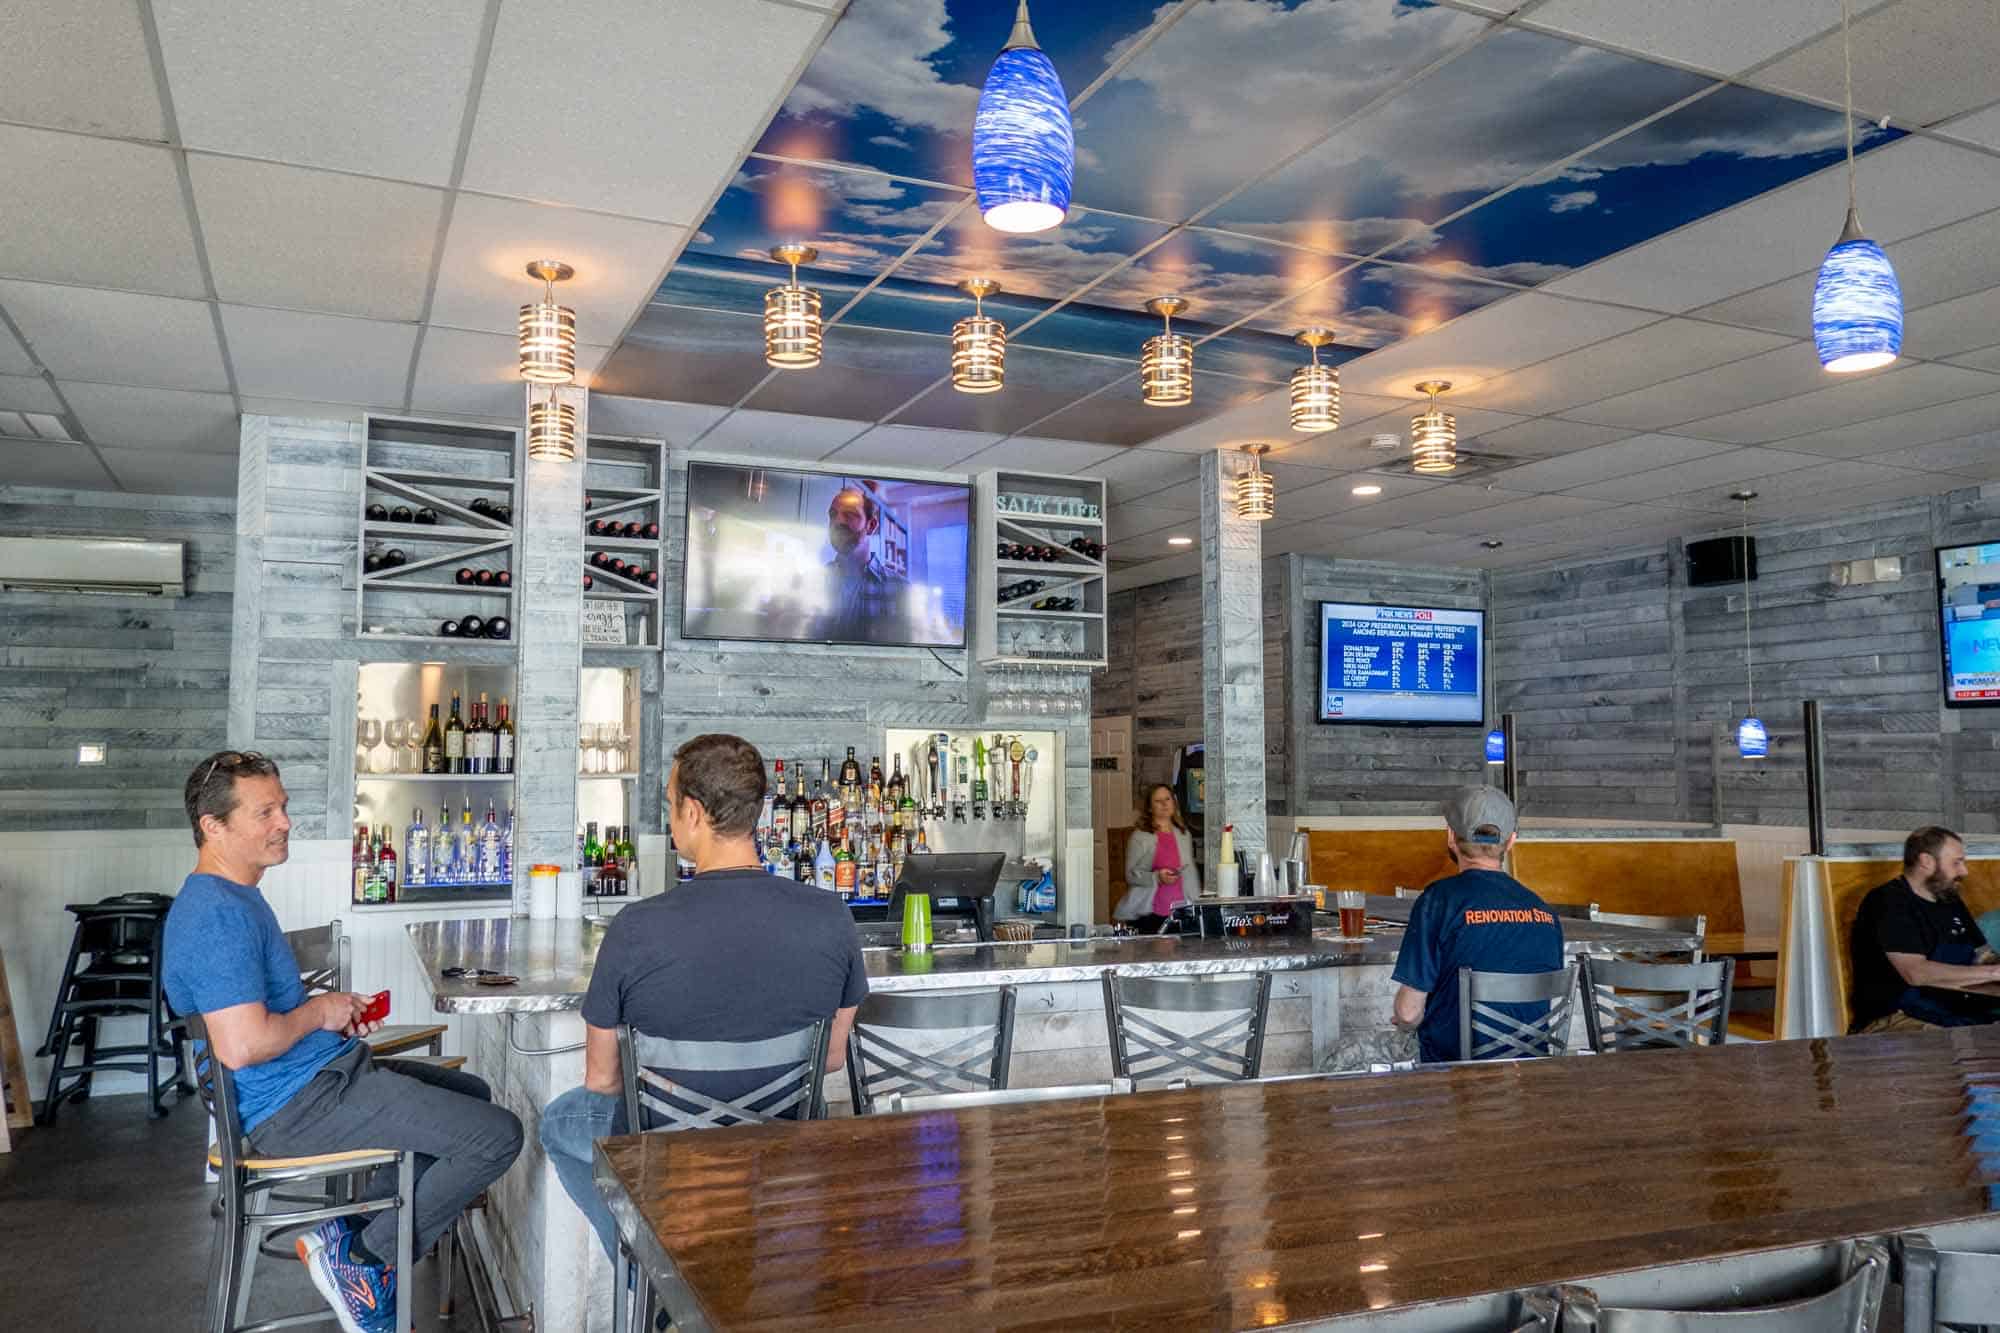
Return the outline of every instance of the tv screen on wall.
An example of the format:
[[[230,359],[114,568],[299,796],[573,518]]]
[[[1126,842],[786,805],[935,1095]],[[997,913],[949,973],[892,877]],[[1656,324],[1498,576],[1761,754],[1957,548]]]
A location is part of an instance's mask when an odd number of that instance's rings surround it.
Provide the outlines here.
[[[1945,704],[1950,707],[2000,706],[2000,542],[1940,547],[1936,552],[1940,607],[1941,661]]]
[[[693,461],[688,467],[681,633],[685,638],[944,647],[965,646],[971,491],[967,485]]]
[[[1319,605],[1320,653],[1317,716],[1320,722],[1413,725],[1483,725],[1486,719],[1483,670],[1484,611],[1324,602]]]

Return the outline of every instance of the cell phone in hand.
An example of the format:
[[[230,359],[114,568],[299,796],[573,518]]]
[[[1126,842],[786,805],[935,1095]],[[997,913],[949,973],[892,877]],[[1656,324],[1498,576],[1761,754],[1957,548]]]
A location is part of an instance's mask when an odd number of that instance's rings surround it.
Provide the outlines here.
[[[390,1012],[391,992],[385,989],[372,997],[358,1021],[362,1023],[379,1023],[386,1019]]]

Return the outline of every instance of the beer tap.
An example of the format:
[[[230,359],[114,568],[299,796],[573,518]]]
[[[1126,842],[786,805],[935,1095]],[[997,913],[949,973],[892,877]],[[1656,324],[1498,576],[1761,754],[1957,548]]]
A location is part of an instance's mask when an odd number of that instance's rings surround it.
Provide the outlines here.
[[[983,739],[975,734],[972,745],[971,787],[972,817],[976,822],[985,819],[985,804],[989,797],[985,771],[985,751]]]
[[[935,820],[942,819],[945,814],[944,791],[949,779],[950,758],[949,753],[949,735],[938,732],[927,746],[927,761],[930,784],[931,819]]]
[[[966,804],[969,797],[969,781],[964,743],[962,739],[954,737],[949,740],[948,751],[951,760],[952,780],[950,784],[952,800],[952,821],[959,824],[966,822]]]
[[[989,769],[989,790],[991,795],[993,818],[1006,819],[1008,815],[1005,797],[1006,789],[1003,783],[1004,764],[1006,752],[1005,734],[995,732],[987,752]]]
[[[1021,817],[1025,819],[1031,799],[1031,790],[1035,766],[1038,761],[1038,750],[1029,747],[1025,754],[1025,764],[1021,770],[1021,776],[1019,798],[1021,805]]]
[[[1017,734],[1010,739],[1008,750],[1010,765],[1010,817],[1021,820],[1025,814],[1025,803],[1022,797],[1022,765],[1027,750]]]

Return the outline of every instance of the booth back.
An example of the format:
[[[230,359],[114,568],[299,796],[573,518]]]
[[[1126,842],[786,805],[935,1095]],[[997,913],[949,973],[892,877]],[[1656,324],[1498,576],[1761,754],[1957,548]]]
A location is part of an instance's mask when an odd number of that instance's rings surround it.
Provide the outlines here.
[[[1606,912],[1658,916],[1706,916],[1709,932],[1734,933],[1745,930],[1736,847],[1733,839],[1696,838],[1636,839],[1520,839],[1513,848],[1512,874],[1546,902],[1580,906],[1595,902]]]
[[[1435,880],[1455,873],[1457,868],[1447,850],[1442,826],[1428,829],[1309,829],[1308,833],[1310,852],[1309,881],[1330,890],[1356,889],[1389,896],[1398,885],[1420,890]]]

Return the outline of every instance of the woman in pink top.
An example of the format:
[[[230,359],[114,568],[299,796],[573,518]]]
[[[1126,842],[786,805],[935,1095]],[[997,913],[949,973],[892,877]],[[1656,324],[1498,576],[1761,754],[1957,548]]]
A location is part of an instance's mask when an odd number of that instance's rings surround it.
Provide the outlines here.
[[[1128,888],[1114,915],[1144,934],[1158,933],[1176,904],[1197,897],[1200,891],[1199,870],[1194,858],[1192,840],[1170,786],[1158,784],[1148,788],[1138,808],[1136,826],[1127,845],[1125,877]]]

